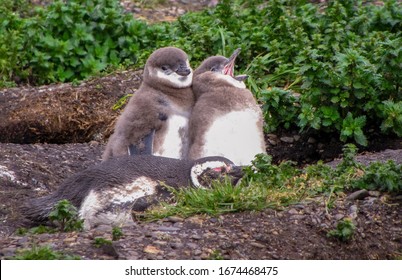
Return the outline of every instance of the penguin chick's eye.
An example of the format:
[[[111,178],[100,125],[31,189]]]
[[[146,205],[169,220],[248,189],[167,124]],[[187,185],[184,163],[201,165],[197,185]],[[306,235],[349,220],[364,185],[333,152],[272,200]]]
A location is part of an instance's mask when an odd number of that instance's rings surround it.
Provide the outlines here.
[[[164,66],[161,66],[161,69],[165,72],[169,72],[170,68],[170,67],[166,65],[162,65]]]

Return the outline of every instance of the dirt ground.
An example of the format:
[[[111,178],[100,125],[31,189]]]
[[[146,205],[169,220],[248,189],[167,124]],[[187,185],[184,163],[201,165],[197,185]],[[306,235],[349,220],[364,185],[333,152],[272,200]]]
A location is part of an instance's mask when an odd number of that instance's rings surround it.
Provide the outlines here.
[[[54,191],[62,181],[73,174],[99,162],[101,154],[119,111],[112,110],[112,106],[123,96],[135,92],[141,81],[141,71],[127,71],[92,80],[76,86],[65,84],[36,87],[24,87],[0,90],[0,259],[9,258],[21,249],[45,245],[55,250],[77,255],[84,259],[330,259],[400,259],[402,255],[402,195],[393,195],[372,191],[364,198],[351,199],[350,194],[345,194],[337,200],[331,208],[326,207],[323,197],[318,197],[281,209],[269,209],[259,212],[244,212],[227,214],[216,217],[204,215],[187,218],[171,217],[155,222],[138,222],[134,225],[122,228],[123,237],[109,245],[95,246],[95,239],[99,237],[111,240],[112,227],[103,226],[84,232],[30,234],[21,236],[14,233],[17,229],[30,224],[19,212],[19,206],[27,199],[44,195]],[[342,143],[330,135],[299,135],[297,131],[285,131],[267,135],[267,152],[273,156],[275,162],[286,160],[296,161],[301,166],[321,160],[335,164],[341,153]],[[392,159],[402,164],[402,138],[373,136],[369,136],[372,145],[364,150],[360,150],[359,161],[366,163],[377,160]],[[351,218],[356,226],[356,232],[351,241],[343,242],[327,236],[328,231],[335,228],[338,221],[347,217]],[[134,6],[132,11],[142,14],[143,8]],[[209,1],[201,1],[204,6]]]

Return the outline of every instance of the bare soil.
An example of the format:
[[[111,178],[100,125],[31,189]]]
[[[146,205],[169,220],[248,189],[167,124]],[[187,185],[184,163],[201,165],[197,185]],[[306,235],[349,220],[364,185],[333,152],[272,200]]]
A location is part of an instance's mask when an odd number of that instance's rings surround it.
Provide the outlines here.
[[[364,198],[350,199],[349,194],[341,195],[330,208],[323,197],[316,197],[282,209],[269,209],[259,212],[248,212],[232,213],[215,217],[204,215],[187,218],[173,217],[150,223],[136,221],[135,225],[122,227],[123,237],[109,245],[95,246],[95,238],[100,237],[111,240],[112,227],[104,226],[85,232],[30,234],[20,236],[15,233],[17,229],[31,224],[19,212],[19,206],[27,199],[44,195],[54,191],[62,180],[100,161],[101,154],[120,111],[111,108],[122,96],[135,92],[141,81],[142,72],[133,70],[117,73],[87,81],[79,85],[63,84],[34,87],[23,87],[0,90],[0,260],[12,257],[20,250],[30,248],[34,245],[46,245],[56,250],[79,256],[84,259],[314,259],[394,259],[402,257],[402,195],[382,193],[374,191],[368,193]],[[321,135],[315,134],[301,135],[296,131],[282,131],[267,135],[267,152],[273,156],[275,162],[292,159],[301,166],[322,160],[335,165],[341,153],[342,144],[332,135]],[[360,150],[358,160],[366,164],[373,161],[394,159],[397,163],[402,163],[402,138],[378,136],[373,132],[369,137],[372,146]],[[335,228],[338,221],[350,217],[356,226],[356,231],[351,241],[343,242],[327,236],[328,231]],[[142,12],[142,8],[133,7],[132,11]],[[181,1],[174,1],[180,7],[184,5]]]

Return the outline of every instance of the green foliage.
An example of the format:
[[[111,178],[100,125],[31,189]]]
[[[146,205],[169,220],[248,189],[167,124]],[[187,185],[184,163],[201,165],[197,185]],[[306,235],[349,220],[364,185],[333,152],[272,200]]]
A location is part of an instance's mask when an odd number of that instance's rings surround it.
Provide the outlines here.
[[[257,155],[251,166],[244,166],[244,176],[238,185],[232,186],[229,180],[213,182],[210,189],[183,188],[179,190],[166,186],[174,195],[176,201],[174,205],[164,203],[147,211],[142,217],[147,220],[152,220],[177,215],[186,217],[196,214],[203,214],[216,215],[231,212],[250,210],[260,210],[266,208],[281,208],[300,201],[307,197],[323,196],[327,208],[331,206],[339,194],[359,188],[392,192],[401,192],[402,165],[397,165],[393,162],[383,163],[374,163],[366,167],[356,162],[355,157],[357,150],[356,146],[352,144],[345,144],[343,151],[343,160],[334,168],[320,162],[300,169],[290,162],[284,162],[278,165],[274,165],[270,156],[262,154]]]
[[[53,209],[49,215],[49,219],[54,222],[56,222],[59,226],[61,231],[65,232],[70,231],[74,231],[76,230],[81,231],[83,228],[83,220],[78,218],[78,212],[75,206],[71,204],[68,200],[63,199],[56,204]]]
[[[16,232],[17,235],[36,234],[51,233],[55,233],[56,231],[54,228],[42,225],[39,225],[39,226],[28,229],[26,228],[18,228]]]
[[[115,241],[119,240],[124,235],[122,229],[119,227],[115,226],[114,228],[113,226],[112,233],[112,240]]]
[[[388,161],[385,163],[375,162],[371,164],[366,168],[363,176],[357,180],[352,183],[354,188],[385,191],[389,192],[402,193],[402,164],[397,165],[394,161]]]
[[[49,246],[39,247],[34,245],[30,250],[23,250],[19,252],[11,259],[16,260],[78,260],[81,258],[78,256],[65,254],[65,253],[52,250]]]
[[[402,134],[401,113],[402,92],[401,88],[402,42],[402,7],[397,0],[386,0],[382,6],[364,1],[329,1],[325,7],[306,0],[277,0],[267,1],[253,0],[219,1],[217,7],[199,12],[187,13],[174,22],[150,25],[136,20],[130,15],[125,13],[117,0],[56,1],[41,9],[16,13],[19,8],[8,0],[2,0],[7,2],[6,8],[0,8],[0,87],[20,81],[39,83],[79,80],[122,64],[133,64],[142,65],[150,53],[158,47],[170,45],[179,47],[188,52],[193,68],[208,56],[219,54],[228,56],[234,49],[243,48],[237,62],[238,70],[250,75],[248,84],[263,107],[267,133],[282,128],[298,127],[303,131],[311,129],[338,134],[342,141],[352,141],[363,146],[369,143],[367,131],[374,128],[386,133]]]
[[[0,60],[0,67],[8,62],[13,62],[3,70],[0,68],[0,73],[8,78],[18,75],[20,79],[28,79],[33,82],[40,84],[59,81],[63,82],[84,79],[103,71],[108,67],[116,66],[122,63],[134,64],[139,61],[144,49],[155,48],[159,37],[165,37],[163,25],[153,28],[145,23],[134,19],[130,14],[125,14],[118,0],[110,0],[60,1],[60,0],[38,10],[34,17],[22,18],[9,11],[5,13],[6,19],[0,20],[0,42],[12,42],[11,46],[5,46],[3,53],[6,60]]]
[[[260,96],[259,99],[262,104],[262,108],[264,116],[264,130],[269,133],[275,131],[279,127],[283,127],[288,130],[297,120],[299,114],[300,108],[296,103],[297,101],[297,97],[294,92],[289,90],[285,90],[278,88],[271,88],[273,89],[263,90],[259,92]]]
[[[355,232],[356,227],[353,223],[351,219],[347,218],[344,219],[338,222],[336,229],[329,231],[327,235],[329,237],[335,237],[340,240],[344,242],[351,240]]]
[[[94,240],[94,246],[98,248],[104,246],[108,246],[112,245],[112,241],[101,237],[96,237]]]

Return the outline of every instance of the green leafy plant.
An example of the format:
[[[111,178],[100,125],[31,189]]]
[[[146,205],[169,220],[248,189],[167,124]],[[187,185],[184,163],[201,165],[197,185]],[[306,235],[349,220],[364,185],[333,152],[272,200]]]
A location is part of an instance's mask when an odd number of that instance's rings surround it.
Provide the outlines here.
[[[26,250],[22,250],[20,251],[13,257],[10,259],[17,260],[79,260],[80,258],[79,256],[71,255],[56,251],[47,246],[39,247],[35,245],[30,249]]]
[[[119,227],[115,226],[114,228],[113,226],[112,233],[112,240],[115,241],[119,240],[124,235],[122,229]]]
[[[69,201],[64,199],[59,201],[54,207],[52,211],[50,212],[49,217],[50,220],[57,223],[59,225],[60,231],[72,231],[79,230],[79,231],[83,229],[83,220],[78,218],[78,212],[75,206],[70,203]]]
[[[371,163],[367,168],[365,168],[363,176],[352,183],[352,187],[360,189],[376,190],[399,193],[402,193],[402,164],[397,164],[393,161],[388,161],[384,163],[378,162]]]
[[[28,229],[26,228],[21,228],[17,229],[16,233],[17,235],[36,234],[50,233],[54,233],[57,231],[54,228],[42,225],[39,225],[39,226]]]
[[[101,237],[96,237],[94,240],[94,246],[98,248],[106,245],[107,246],[108,246],[112,245],[112,241]]]
[[[353,223],[353,222],[350,218],[346,218],[340,221],[339,221],[336,227],[336,229],[329,231],[327,235],[329,237],[334,237],[344,242],[351,240],[355,232],[356,227]]]

